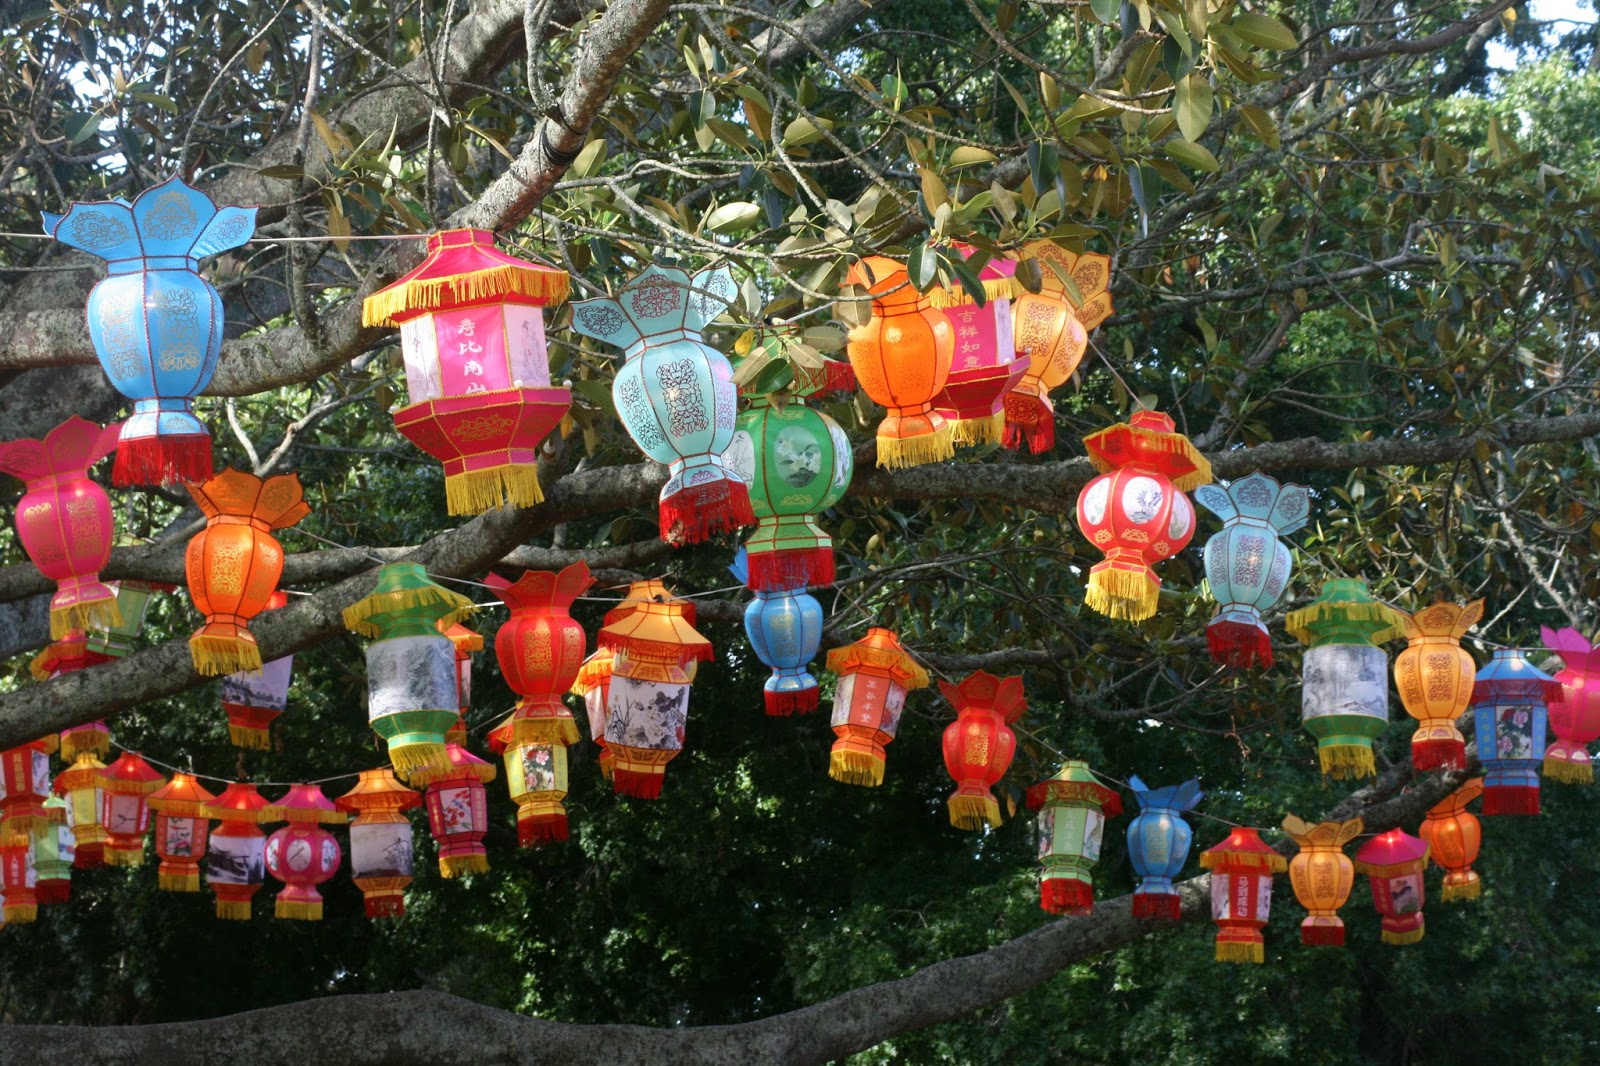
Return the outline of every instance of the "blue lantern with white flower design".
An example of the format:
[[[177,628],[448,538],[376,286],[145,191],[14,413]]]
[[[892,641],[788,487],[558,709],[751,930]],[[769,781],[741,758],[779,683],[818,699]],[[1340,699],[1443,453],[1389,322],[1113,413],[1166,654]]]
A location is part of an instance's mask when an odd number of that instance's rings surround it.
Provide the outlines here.
[[[1181,815],[1197,805],[1202,796],[1198,780],[1192,779],[1175,786],[1149,789],[1136,774],[1128,780],[1141,810],[1128,827],[1128,851],[1131,864],[1141,880],[1133,896],[1133,913],[1136,918],[1177,921],[1181,916],[1181,902],[1172,881],[1186,864],[1192,841],[1192,830]]]
[[[1536,815],[1540,813],[1540,774],[1546,742],[1548,702],[1561,697],[1561,683],[1528,662],[1517,649],[1495,649],[1491,661],[1476,673],[1472,699],[1477,755],[1485,770],[1482,815]]]
[[[817,680],[808,671],[809,664],[819,651],[823,624],[823,613],[819,602],[803,589],[755,591],[755,597],[745,610],[744,623],[751,645],[760,661],[774,671],[764,685],[764,702],[767,715],[784,716],[815,710],[820,704]],[[746,551],[741,547],[729,569],[740,582],[748,582],[748,559]]]
[[[1277,602],[1288,585],[1292,567],[1291,551],[1277,538],[1303,528],[1309,515],[1309,491],[1305,486],[1280,484],[1277,480],[1258,472],[1228,484],[1203,485],[1194,489],[1194,499],[1224,521],[1224,530],[1208,539],[1204,552],[1207,583],[1221,610],[1207,627],[1208,646],[1213,661],[1238,668],[1273,665],[1271,642],[1260,613]]]

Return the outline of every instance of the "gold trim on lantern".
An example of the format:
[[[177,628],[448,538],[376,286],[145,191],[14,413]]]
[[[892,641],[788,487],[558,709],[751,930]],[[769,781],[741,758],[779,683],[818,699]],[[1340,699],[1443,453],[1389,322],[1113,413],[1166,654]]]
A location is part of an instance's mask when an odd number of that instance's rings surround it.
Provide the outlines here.
[[[258,645],[252,640],[246,640],[238,636],[197,633],[189,639],[189,645],[196,668],[202,675],[215,676],[242,672],[258,673],[264,668]]]
[[[509,264],[436,279],[416,280],[389,287],[365,298],[362,308],[362,325],[369,327],[392,327],[398,325],[393,316],[410,311],[434,311],[447,301],[458,304],[479,302],[502,296],[520,295],[557,304],[567,299],[570,285],[569,275],[564,271]]]
[[[1108,566],[1102,569],[1092,569],[1084,597],[1086,605],[1098,612],[1112,618],[1131,621],[1140,621],[1156,614],[1159,599],[1160,583],[1147,573],[1135,573]]]
[[[444,603],[454,608],[440,619],[440,624],[447,627],[466,618],[476,609],[476,605],[466,597],[434,584],[425,588],[398,589],[382,593],[375,593],[343,609],[342,618],[347,628],[360,634],[379,639],[382,635],[378,627],[366,620],[380,613],[398,612],[429,604]]]
[[[830,754],[829,777],[846,784],[868,787],[880,787],[884,779],[885,765],[884,760],[866,752],[844,748],[835,748]]]
[[[973,305],[975,301],[964,286],[958,284],[947,288],[941,285],[935,286],[922,296],[928,305],[940,308]],[[1028,290],[1013,276],[981,280],[981,284],[987,301],[1017,298]]]
[[[955,454],[952,426],[947,422],[930,433],[923,433],[907,437],[890,437],[879,434],[876,438],[879,468],[900,469],[933,463],[953,458]]]
[[[487,872],[490,868],[486,854],[465,854],[467,855],[441,856],[439,860],[439,866],[441,877],[448,879],[469,874]]]
[[[1153,431],[1127,423],[1119,423],[1084,438],[1091,463],[1098,472],[1107,473],[1130,464],[1126,460],[1112,463],[1097,453],[1091,442],[1101,436],[1116,431],[1136,437],[1149,447],[1183,456],[1194,468],[1193,472],[1170,479],[1176,489],[1186,492],[1213,481],[1212,465],[1186,436],[1175,431]]]
[[[1003,409],[981,418],[952,420],[951,425],[952,442],[956,445],[974,447],[992,444],[999,444],[1003,441],[1006,421],[1006,414]]]
[[[507,464],[499,466],[447,475],[445,481],[447,508],[451,515],[478,514],[508,505],[513,508],[531,507],[542,503],[545,498],[538,479],[536,466],[529,464]]]
[[[63,608],[52,608],[49,612],[51,640],[60,640],[74,633],[96,629],[105,630],[121,625],[123,620],[117,598],[79,603]]]

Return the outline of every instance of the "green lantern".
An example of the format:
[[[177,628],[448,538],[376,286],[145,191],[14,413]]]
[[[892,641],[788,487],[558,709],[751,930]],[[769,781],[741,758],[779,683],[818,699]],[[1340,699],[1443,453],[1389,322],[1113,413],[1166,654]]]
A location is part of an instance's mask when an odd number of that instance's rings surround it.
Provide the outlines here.
[[[1365,581],[1356,577],[1327,580],[1316,600],[1286,617],[1286,629],[1307,646],[1302,669],[1302,723],[1317,740],[1322,773],[1338,778],[1375,776],[1376,770],[1372,741],[1388,727],[1389,663],[1381,644],[1404,635],[1404,620],[1400,613],[1372,597]]]
[[[419,771],[443,771],[449,768],[445,735],[458,718],[456,659],[453,643],[439,631],[467,617],[476,607],[470,600],[431,581],[419,563],[394,563],[383,566],[373,593],[344,610],[343,619],[348,629],[376,639],[367,651],[369,725],[387,742],[392,767],[405,778]]]
[[[36,894],[40,905],[53,905],[67,902],[70,897],[72,868],[74,864],[76,847],[72,829],[67,825],[68,813],[66,802],[59,796],[51,795],[43,804],[46,814],[46,823],[34,829],[30,835],[34,866],[36,871]]]
[[[89,630],[87,634],[87,649],[91,652],[115,658],[123,658],[131,652],[135,640],[141,633],[150,599],[157,591],[172,591],[173,586],[132,580],[124,580],[116,584],[116,598],[121,619],[120,624]]]
[[[1119,793],[1100,784],[1086,763],[1068,758],[1055,776],[1028,789],[1026,797],[1028,807],[1038,811],[1041,907],[1049,913],[1081,915],[1091,913],[1093,906],[1092,870],[1099,857],[1105,820],[1122,814]]]

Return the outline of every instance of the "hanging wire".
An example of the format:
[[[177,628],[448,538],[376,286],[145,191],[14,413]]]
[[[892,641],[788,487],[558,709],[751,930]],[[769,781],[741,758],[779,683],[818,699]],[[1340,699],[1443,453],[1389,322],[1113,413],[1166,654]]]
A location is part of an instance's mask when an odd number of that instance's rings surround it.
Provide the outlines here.
[[[113,738],[108,738],[111,745],[121,751],[138,756],[157,767],[172,773],[183,773],[200,779],[227,784],[249,784],[261,787],[292,787],[298,785],[320,785],[342,780],[357,778],[362,771],[349,772],[311,780],[283,781],[250,781],[203,773],[177,766],[150,756],[120,743]]]

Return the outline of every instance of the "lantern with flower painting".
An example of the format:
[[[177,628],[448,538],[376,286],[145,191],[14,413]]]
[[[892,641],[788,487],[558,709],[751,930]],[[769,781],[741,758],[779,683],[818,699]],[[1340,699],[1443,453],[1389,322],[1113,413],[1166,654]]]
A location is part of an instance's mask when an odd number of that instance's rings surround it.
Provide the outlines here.
[[[1476,665],[1471,655],[1460,646],[1460,639],[1482,616],[1483,600],[1461,605],[1441,601],[1408,616],[1399,611],[1409,645],[1397,655],[1394,665],[1395,684],[1406,712],[1419,723],[1411,741],[1412,762],[1418,772],[1436,769],[1465,769],[1465,739],[1455,723],[1470,704]]]
[[[64,215],[43,213],[44,230],[57,241],[105,260],[109,271],[88,296],[86,316],[90,340],[113,387],[134,402],[134,414],[122,425],[113,477],[118,486],[205,481],[212,473],[210,435],[193,413],[193,400],[210,382],[220,355],[224,326],[223,308],[217,290],[198,273],[199,261],[243,245],[254,233],[256,208],[221,207],[175,176],[142,192],[134,201],[74,202]]]
[[[1067,759],[1054,777],[1029,788],[1026,794],[1027,807],[1038,811],[1038,853],[1042,867],[1040,887],[1041,908],[1052,914],[1085,915],[1093,911],[1093,885],[1092,870],[1100,855],[1105,820],[1121,814],[1121,800],[1117,792],[1101,784],[1084,761]]]
[[[1181,917],[1181,904],[1172,880],[1184,869],[1192,842],[1192,830],[1182,815],[1196,805],[1202,796],[1198,780],[1191,779],[1176,786],[1150,789],[1134,774],[1128,783],[1139,805],[1139,813],[1128,827],[1128,848],[1130,863],[1141,879],[1134,893],[1132,912],[1136,918],[1175,921]]]
[[[1354,866],[1342,849],[1362,831],[1363,823],[1359,818],[1343,822],[1328,821],[1314,825],[1289,814],[1282,822],[1284,830],[1300,848],[1289,864],[1290,883],[1299,902],[1309,913],[1301,924],[1301,943],[1313,946],[1344,946],[1346,928],[1337,913],[1347,900],[1354,883]]]
[[[30,834],[46,822],[44,802],[51,792],[49,755],[58,748],[57,737],[52,734],[47,737],[0,753],[0,841],[26,844]]]
[[[350,827],[351,877],[363,894],[365,914],[370,918],[404,916],[404,891],[413,878],[413,830],[404,812],[421,804],[423,796],[399,782],[389,768],[360,771],[357,785],[334,802],[340,809],[356,815]]]
[[[1445,902],[1477,898],[1481,893],[1481,877],[1471,866],[1479,854],[1481,846],[1481,828],[1478,818],[1466,807],[1483,793],[1483,778],[1473,778],[1463,783],[1461,787],[1429,809],[1419,831],[1420,836],[1428,844],[1431,861],[1445,870],[1441,898]]]
[[[702,330],[723,312],[738,291],[728,268],[705,269],[691,277],[683,270],[650,265],[612,297],[575,302],[572,323],[575,332],[624,349],[625,362],[615,376],[612,392],[617,413],[632,438],[650,458],[668,465],[669,477],[658,498],[661,539],[676,544],[696,542],[756,522],[746,484],[722,460],[736,429],[736,392],[728,359],[703,341]]]
[[[1543,775],[1553,780],[1570,783],[1592,784],[1594,776],[1588,745],[1600,737],[1600,650],[1571,627],[1557,631],[1541,626],[1541,634],[1546,646],[1561,656],[1565,667],[1554,676],[1561,685],[1560,695],[1551,700],[1548,710],[1548,728],[1556,737],[1544,753]]]
[[[1084,604],[1109,617],[1138,621],[1156,612],[1161,584],[1152,565],[1180,552],[1194,535],[1195,513],[1185,492],[1212,480],[1210,464],[1164,413],[1141,409],[1128,419],[1084,438],[1091,462],[1101,473],[1080,491],[1076,512],[1079,529],[1106,558],[1092,567]]]
[[[316,921],[323,918],[323,901],[317,886],[329,880],[338,870],[342,857],[338,840],[322,826],[347,823],[347,819],[316,785],[297,784],[263,811],[263,822],[288,822],[267,838],[264,854],[265,869],[276,879],[284,883],[275,900],[275,918]]]
[[[1269,920],[1274,875],[1287,870],[1287,861],[1261,840],[1256,830],[1248,827],[1235,827],[1226,839],[1200,853],[1200,865],[1210,872],[1211,907],[1213,920],[1218,927],[1215,942],[1215,961],[1260,964],[1264,961],[1264,938],[1261,931]]]
[[[946,727],[941,738],[945,767],[959,787],[946,801],[951,824],[959,829],[974,830],[1001,825],[999,804],[991,789],[1007,772],[1015,752],[1016,738],[1010,727],[1027,709],[1021,676],[998,678],[980,669],[956,684],[940,681],[939,690],[957,711],[957,719]]]
[[[93,650],[83,631],[72,631],[62,638],[54,641],[29,662],[30,673],[36,680],[45,681],[110,661],[110,656]],[[62,730],[59,735],[59,751],[62,759],[70,763],[82,752],[91,752],[103,758],[110,753],[110,732],[103,720],[92,720]]]
[[[837,738],[830,751],[829,777],[847,784],[871,787],[882,784],[886,762],[886,745],[895,739],[908,692],[929,686],[929,675],[902,646],[896,634],[885,628],[873,627],[857,642],[829,651],[826,668],[838,675],[830,723]]]
[[[522,848],[564,841],[569,838],[569,827],[564,802],[569,784],[567,750],[569,742],[558,737],[537,740],[525,733],[519,736],[514,713],[488,733],[489,751],[502,756],[510,798],[517,804],[518,843]]]
[[[1024,290],[1015,282],[1016,260],[1004,257],[988,258],[977,274],[986,299],[980,307],[963,285],[936,286],[924,296],[925,304],[945,310],[953,335],[951,367],[943,388],[935,400],[935,409],[951,426],[952,444],[970,446],[1001,443],[1006,430],[1006,398],[1031,366],[1027,353],[1019,354],[1014,346],[1012,297]],[[955,250],[970,260],[975,249],[957,243]]]
[[[208,834],[205,878],[215,894],[215,914],[219,919],[248,920],[251,916],[251,900],[264,883],[266,839],[260,828],[269,801],[260,795],[253,784],[234,782],[202,807],[204,815],[219,822]]]
[[[1356,852],[1354,868],[1368,877],[1376,909],[1382,917],[1382,942],[1397,945],[1412,944],[1422,940],[1425,930],[1423,910],[1425,891],[1423,875],[1429,856],[1429,846],[1423,840],[1396,827],[1369,840]]]
[[[1548,703],[1562,696],[1562,684],[1527,661],[1517,649],[1496,649],[1491,659],[1475,676],[1471,707],[1474,717],[1475,741],[1479,759],[1485,770],[1482,815],[1536,815],[1540,813],[1540,780],[1538,772],[1545,752]]]
[[[1089,334],[1114,310],[1108,287],[1111,269],[1110,256],[1094,253],[1075,254],[1046,239],[1024,245],[1020,257],[1038,261],[1042,285],[1038,293],[1019,291],[1012,308],[1015,350],[1029,359],[1028,370],[1005,398],[1004,447],[1017,449],[1025,442],[1034,455],[1051,449],[1055,443],[1054,407],[1049,395],[1075,372],[1087,350]],[[1065,278],[1072,278],[1077,295],[1068,294]]]
[[[155,849],[160,861],[158,869],[158,887],[164,891],[195,893],[200,890],[200,859],[206,853],[210,824],[205,807],[218,797],[204,788],[192,774],[177,771],[169,782],[150,795],[148,802],[151,810],[155,812]]]
[[[75,845],[74,867],[80,870],[103,865],[105,846],[109,836],[102,821],[103,799],[100,777],[107,767],[91,750],[79,750],[72,765],[58,775],[52,789],[66,803],[67,823],[72,832]]]
[[[412,775],[412,782],[425,787],[425,799],[431,835],[437,845],[440,874],[446,878],[487,871],[489,865],[483,840],[488,828],[486,783],[497,775],[494,766],[458,745],[448,744],[445,768],[422,768]]]
[[[1401,613],[1375,599],[1362,578],[1340,578],[1327,581],[1315,601],[1287,615],[1286,627],[1293,636],[1309,645],[1302,664],[1302,720],[1304,728],[1317,739],[1321,772],[1337,778],[1374,776],[1377,770],[1371,742],[1387,728],[1389,691],[1387,655],[1379,645],[1402,635],[1404,623]]]
[[[764,704],[767,715],[784,716],[815,710],[820,704],[817,682],[807,668],[820,649],[823,615],[821,605],[803,589],[757,591],[743,613],[746,635],[758,659],[773,671],[764,684]],[[742,547],[728,570],[742,583],[748,580],[748,556]]]
[[[150,823],[148,797],[166,783],[166,779],[138,754],[126,751],[101,772],[102,810],[101,821],[108,832],[103,861],[112,866],[141,866],[144,860],[145,839]]]
[[[363,302],[363,325],[399,328],[410,404],[393,413],[397,429],[420,448],[444,463],[448,512],[453,515],[473,514],[504,506],[527,507],[543,501],[536,467],[540,445],[570,408],[570,389],[551,386],[543,310],[566,299],[570,280],[566,272],[521,260],[497,251],[491,230],[459,229],[430,234],[423,263]]]
[[[45,802],[47,820],[43,827],[35,830],[31,838],[31,852],[36,874],[35,894],[40,905],[56,905],[70,900],[72,871],[75,863],[76,845],[74,836],[67,822],[67,810],[65,802],[58,796],[51,795]]]
[[[1309,513],[1309,490],[1304,486],[1283,484],[1259,472],[1225,485],[1203,485],[1195,488],[1195,501],[1224,521],[1224,529],[1209,539],[1203,552],[1209,592],[1221,609],[1207,626],[1207,644],[1214,662],[1242,669],[1258,664],[1269,668],[1273,663],[1271,640],[1262,619],[1262,612],[1276,603],[1288,585],[1292,567],[1291,551],[1278,538],[1303,528]]]

